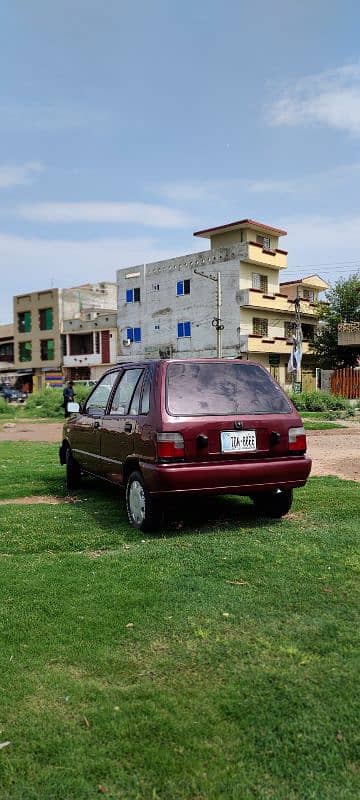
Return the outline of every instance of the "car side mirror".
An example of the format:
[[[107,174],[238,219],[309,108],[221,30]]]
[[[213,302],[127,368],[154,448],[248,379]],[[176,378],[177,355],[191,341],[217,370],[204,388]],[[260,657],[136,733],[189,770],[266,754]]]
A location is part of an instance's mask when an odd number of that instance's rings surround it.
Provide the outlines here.
[[[67,407],[67,412],[71,414],[79,413],[80,409],[80,407],[79,403],[75,402],[68,402]]]

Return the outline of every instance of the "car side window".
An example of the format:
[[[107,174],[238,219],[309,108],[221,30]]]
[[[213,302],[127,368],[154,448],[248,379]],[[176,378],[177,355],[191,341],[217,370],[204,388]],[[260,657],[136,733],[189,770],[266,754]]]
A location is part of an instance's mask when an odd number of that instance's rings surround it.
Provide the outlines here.
[[[87,401],[84,410],[88,415],[99,414],[104,414],[106,409],[110,394],[118,376],[118,372],[114,372],[104,376],[104,377],[96,387]]]
[[[126,415],[128,412],[130,403],[134,393],[135,388],[143,371],[141,368],[126,369],[116,389],[111,405],[109,414],[114,415]]]
[[[139,413],[140,400],[142,388],[144,380],[144,375],[142,374],[137,383],[132,399],[129,411],[128,413],[131,415],[138,415]]]
[[[144,380],[144,385],[141,399],[140,410],[140,414],[148,414],[150,407],[150,399],[151,379],[151,375],[150,370],[148,370]]]

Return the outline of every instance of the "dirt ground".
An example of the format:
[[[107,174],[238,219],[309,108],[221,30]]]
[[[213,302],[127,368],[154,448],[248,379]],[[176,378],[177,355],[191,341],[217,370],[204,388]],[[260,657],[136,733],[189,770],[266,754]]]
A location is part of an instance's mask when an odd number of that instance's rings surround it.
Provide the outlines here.
[[[360,482],[360,424],[354,421],[341,428],[322,431],[307,431],[308,451],[313,460],[312,475],[334,475],[344,479],[351,479]],[[24,422],[0,424],[0,441],[27,441],[60,442],[62,427],[62,422],[35,422],[28,421]]]

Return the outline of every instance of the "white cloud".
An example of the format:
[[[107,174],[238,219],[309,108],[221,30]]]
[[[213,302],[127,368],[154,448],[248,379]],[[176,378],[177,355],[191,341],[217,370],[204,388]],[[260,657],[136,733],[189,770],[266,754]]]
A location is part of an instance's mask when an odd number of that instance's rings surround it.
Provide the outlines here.
[[[221,181],[215,180],[171,183],[160,186],[158,192],[176,202],[193,203],[211,201],[225,198],[230,199],[237,198],[242,192],[242,204],[244,204],[244,192],[255,194],[283,194],[317,192],[344,184],[348,185],[351,180],[358,182],[358,174],[360,170],[360,161],[350,164],[341,165],[326,170],[298,176],[292,176],[287,179],[281,179],[269,177],[262,177],[258,179],[240,178],[225,179]]]
[[[177,181],[166,183],[156,187],[156,192],[178,203],[198,203],[198,201],[206,201],[218,199],[221,194],[240,190],[246,187],[247,181],[243,179],[225,179],[221,180],[198,180],[185,182],[181,181]]]
[[[60,287],[75,285],[90,281],[116,280],[116,270],[123,267],[170,257],[175,253],[172,248],[167,250],[150,237],[138,237],[133,239],[105,238],[83,240],[70,240],[30,238],[0,234],[0,261],[2,265],[0,303],[0,322],[9,322],[12,316],[12,295],[48,288],[52,285]]]
[[[177,228],[189,226],[189,219],[183,212],[176,209],[172,209],[162,205],[130,202],[123,203],[111,202],[49,202],[36,204],[22,205],[17,208],[17,214],[23,219],[40,222],[63,223],[132,223],[160,228]]]
[[[271,124],[281,126],[290,126],[318,124],[348,132],[356,135],[360,134],[360,62],[329,71],[305,77],[285,89],[277,101],[266,110]]]
[[[21,165],[0,165],[0,188],[6,188],[30,183],[34,174],[41,172],[44,168],[42,164],[38,162],[28,162]]]

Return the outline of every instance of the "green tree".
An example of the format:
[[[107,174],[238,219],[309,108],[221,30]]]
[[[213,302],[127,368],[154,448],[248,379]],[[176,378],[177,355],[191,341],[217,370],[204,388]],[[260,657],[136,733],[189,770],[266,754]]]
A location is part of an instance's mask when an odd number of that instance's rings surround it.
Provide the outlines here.
[[[346,279],[340,278],[331,289],[326,292],[326,302],[319,302],[319,315],[320,323],[312,349],[317,358],[318,364],[321,368],[330,369],[345,366],[350,366],[355,364],[356,357],[359,353],[359,348],[338,346],[338,325],[342,322],[360,322],[360,272],[356,272]]]

